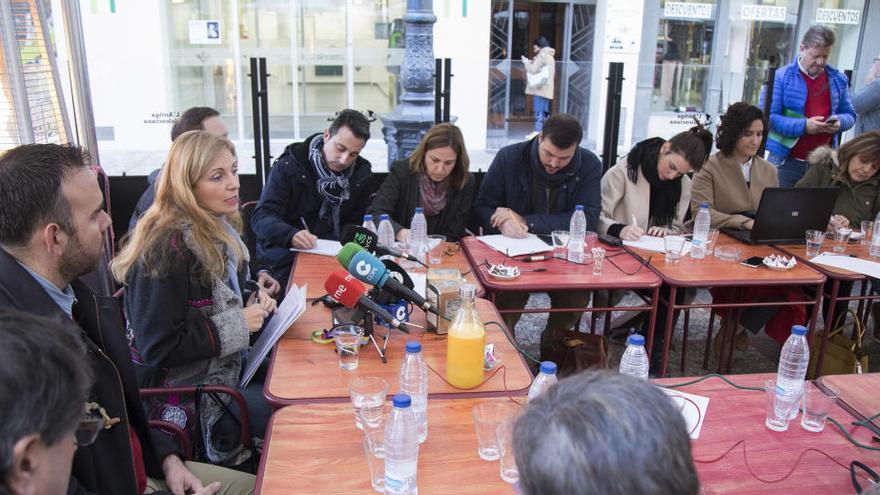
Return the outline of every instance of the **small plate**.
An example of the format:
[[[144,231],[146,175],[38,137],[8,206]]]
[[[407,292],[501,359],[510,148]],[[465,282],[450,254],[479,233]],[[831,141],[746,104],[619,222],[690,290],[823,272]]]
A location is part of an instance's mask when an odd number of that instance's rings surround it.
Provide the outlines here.
[[[499,280],[513,280],[518,278],[521,274],[521,272],[519,268],[515,266],[509,266],[501,264],[497,265],[493,265],[489,264],[487,268],[487,273],[492,277]]]
[[[763,259],[763,264],[768,268],[772,270],[779,271],[787,271],[793,269],[797,265],[797,261],[792,256],[792,263],[786,267],[778,265],[772,264],[768,256]]]

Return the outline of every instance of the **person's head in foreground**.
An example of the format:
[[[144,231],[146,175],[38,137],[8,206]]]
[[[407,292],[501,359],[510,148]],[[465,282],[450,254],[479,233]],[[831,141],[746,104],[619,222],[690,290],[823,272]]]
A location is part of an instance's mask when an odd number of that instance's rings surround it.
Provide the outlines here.
[[[514,426],[513,442],[520,479],[520,490],[525,495],[609,495],[618,494],[635,495],[686,495],[699,493],[699,483],[691,455],[691,444],[684,420],[672,401],[661,389],[646,381],[608,371],[587,371],[562,380],[531,402]]]
[[[10,310],[0,310],[0,391],[0,459],[0,493],[53,495],[66,493],[76,446],[91,443],[99,430],[97,420],[85,419],[84,408],[93,380],[91,369],[87,362],[85,348],[80,338],[55,321]]]
[[[843,144],[840,148],[838,154],[840,170],[848,175],[852,183],[861,183],[874,177],[880,169],[880,131],[866,132]]]

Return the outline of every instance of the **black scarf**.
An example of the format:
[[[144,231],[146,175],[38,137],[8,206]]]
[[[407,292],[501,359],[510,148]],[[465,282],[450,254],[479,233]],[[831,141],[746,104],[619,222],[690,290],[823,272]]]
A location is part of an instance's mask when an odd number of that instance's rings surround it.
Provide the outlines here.
[[[630,152],[627,156],[627,176],[632,183],[637,184],[640,169],[650,186],[649,212],[650,218],[650,226],[668,226],[672,224],[676,215],[677,206],[681,196],[681,177],[673,180],[664,180],[659,177],[657,169],[660,148],[665,143],[664,139],[657,137],[639,142]]]

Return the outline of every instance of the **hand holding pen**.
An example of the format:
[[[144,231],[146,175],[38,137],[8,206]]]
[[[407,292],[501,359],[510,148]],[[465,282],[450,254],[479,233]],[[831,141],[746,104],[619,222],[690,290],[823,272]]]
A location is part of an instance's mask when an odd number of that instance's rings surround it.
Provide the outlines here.
[[[303,229],[296,232],[291,239],[291,247],[299,249],[313,249],[316,247],[318,238],[310,232],[308,225],[303,217],[300,218]]]

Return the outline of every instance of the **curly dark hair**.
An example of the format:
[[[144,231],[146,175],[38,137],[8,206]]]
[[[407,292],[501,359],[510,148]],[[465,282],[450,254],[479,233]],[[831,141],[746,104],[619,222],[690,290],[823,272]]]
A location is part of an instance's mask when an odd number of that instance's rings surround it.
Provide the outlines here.
[[[738,102],[729,106],[726,112],[721,118],[721,122],[718,126],[716,132],[716,146],[724,155],[729,156],[733,153],[737,142],[751,125],[756,120],[761,120],[764,128],[761,145],[762,150],[766,142],[768,131],[768,126],[763,113],[758,107],[745,102]]]

